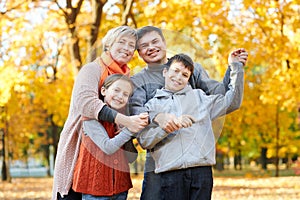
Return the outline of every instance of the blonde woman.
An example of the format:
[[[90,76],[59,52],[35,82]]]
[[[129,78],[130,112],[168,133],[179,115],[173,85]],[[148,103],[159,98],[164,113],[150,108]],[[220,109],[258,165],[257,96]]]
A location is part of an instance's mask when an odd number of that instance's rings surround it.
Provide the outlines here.
[[[131,59],[136,48],[137,35],[135,30],[127,26],[120,26],[109,31],[102,40],[104,51],[96,60],[83,66],[79,72],[74,84],[72,94],[70,105],[69,114],[61,134],[55,164],[54,174],[53,193],[52,199],[70,199],[74,200],[82,198],[80,193],[76,193],[72,188],[74,171],[79,152],[83,130],[82,129],[82,123],[84,118],[93,119],[114,123],[127,127],[132,132],[139,132],[148,122],[148,118],[142,115],[126,116],[107,106],[99,97],[101,86],[103,82],[108,75],[119,73],[129,76],[129,69],[127,64]]]

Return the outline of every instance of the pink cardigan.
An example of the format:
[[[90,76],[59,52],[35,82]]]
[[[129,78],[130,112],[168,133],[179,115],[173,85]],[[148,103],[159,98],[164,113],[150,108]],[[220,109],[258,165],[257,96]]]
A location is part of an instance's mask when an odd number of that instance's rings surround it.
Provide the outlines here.
[[[57,191],[62,195],[67,195],[72,185],[73,174],[79,151],[80,144],[81,140],[82,131],[81,124],[81,116],[87,117],[93,119],[97,119],[99,112],[105,104],[99,99],[98,94],[98,86],[101,76],[101,66],[95,62],[91,62],[83,66],[79,72],[76,78],[73,89],[72,94],[68,117],[61,134],[57,152],[54,171],[53,190],[52,199],[55,200],[57,199]]]

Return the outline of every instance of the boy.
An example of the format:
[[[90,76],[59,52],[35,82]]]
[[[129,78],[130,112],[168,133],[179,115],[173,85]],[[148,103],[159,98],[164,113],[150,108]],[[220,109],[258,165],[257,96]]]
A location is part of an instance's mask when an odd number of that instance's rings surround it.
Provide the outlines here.
[[[189,79],[193,73],[194,67],[192,59],[188,56],[184,54],[177,54],[168,60],[167,67],[162,71],[165,78],[165,85],[163,89],[157,90],[156,95],[146,105],[152,123],[147,127],[148,131],[142,131],[138,136],[139,142],[143,148],[150,149],[151,154],[155,161],[155,173],[160,174],[161,182],[161,199],[199,199],[203,200],[207,199],[211,199],[211,195],[213,186],[212,167],[215,163],[215,141],[212,126],[212,120],[224,114],[234,100],[242,98],[242,93],[238,92],[236,83],[243,83],[243,78],[244,72],[242,66],[244,65],[234,56],[229,57],[229,61],[231,69],[229,89],[225,95],[213,95],[207,96],[201,89],[192,89],[189,84]],[[183,128],[173,132],[164,129],[153,122],[155,117],[160,113],[171,113],[177,116],[177,123],[180,123]]]

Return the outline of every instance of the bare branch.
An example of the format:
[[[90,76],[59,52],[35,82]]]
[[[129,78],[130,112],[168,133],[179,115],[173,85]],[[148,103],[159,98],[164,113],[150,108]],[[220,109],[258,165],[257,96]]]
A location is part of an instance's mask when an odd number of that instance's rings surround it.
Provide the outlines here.
[[[123,1],[124,11],[122,15],[122,23],[123,25],[127,25],[128,21],[128,19],[131,13],[130,13],[134,0],[125,0]]]

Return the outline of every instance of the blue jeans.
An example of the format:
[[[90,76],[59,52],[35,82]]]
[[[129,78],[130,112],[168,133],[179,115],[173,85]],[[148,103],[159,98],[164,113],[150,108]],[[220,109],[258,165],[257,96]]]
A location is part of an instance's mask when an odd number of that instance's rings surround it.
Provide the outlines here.
[[[82,194],[82,200],[126,200],[127,198],[128,192],[121,192],[123,193],[116,194],[112,196],[95,196],[87,194]]]
[[[63,199],[59,193],[57,193],[57,199],[60,200],[81,200],[82,198],[82,194],[77,192],[76,192],[71,188],[68,193],[68,195],[65,195]]]
[[[161,185],[160,174],[156,174],[154,173],[155,165],[154,159],[150,156],[150,153],[147,153],[145,164],[144,177],[142,187],[142,191],[141,195],[140,200],[160,200],[161,198],[160,191]]]
[[[200,167],[196,167],[165,172],[161,173],[161,190],[162,200],[211,200],[211,196],[213,187],[212,166],[202,166]]]

